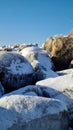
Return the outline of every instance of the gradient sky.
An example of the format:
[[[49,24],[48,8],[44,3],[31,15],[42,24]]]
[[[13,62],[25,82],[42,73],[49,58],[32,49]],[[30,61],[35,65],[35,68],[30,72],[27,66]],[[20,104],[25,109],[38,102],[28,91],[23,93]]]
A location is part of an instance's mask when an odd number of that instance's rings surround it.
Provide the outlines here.
[[[41,45],[46,39],[49,35],[50,36],[58,34],[68,34],[73,27],[73,0],[0,0],[0,44],[4,44],[29,43],[37,43]]]

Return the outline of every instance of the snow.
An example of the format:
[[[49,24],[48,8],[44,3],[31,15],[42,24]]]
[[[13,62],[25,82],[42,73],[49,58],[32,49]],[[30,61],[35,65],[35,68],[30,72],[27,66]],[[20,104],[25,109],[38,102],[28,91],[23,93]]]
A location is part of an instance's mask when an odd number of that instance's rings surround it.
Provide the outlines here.
[[[38,56],[38,61],[41,65],[42,66],[47,69],[46,70],[46,71],[50,71],[48,70],[51,69],[52,65],[51,61],[49,57],[49,56],[42,54],[44,55],[40,54]]]
[[[57,99],[47,98],[39,97],[35,96],[33,99],[33,96],[29,96],[19,95],[9,95],[11,96],[6,96],[0,99],[0,107],[5,107],[3,108],[8,107],[6,108],[11,107],[13,109],[14,106],[19,112],[18,104],[19,106],[21,102],[24,98],[24,105],[27,101],[27,105],[29,105],[29,109],[26,109],[28,110],[26,111],[31,110],[32,107],[32,111],[36,106],[36,104],[34,103],[36,103],[40,104],[41,102],[41,107],[40,109],[39,107],[39,110],[42,109],[42,107],[44,104],[48,107],[50,108],[48,109],[46,108],[48,113],[51,114],[55,114],[60,112],[61,111],[66,110],[67,112],[67,107],[64,105],[66,104],[64,104],[60,101]],[[38,113],[38,115],[37,115],[37,111],[33,111],[35,112],[31,114],[35,114],[38,116],[42,116],[41,115],[41,113],[42,112]],[[33,104],[30,103],[33,102]],[[27,120],[25,117],[24,118]],[[23,105],[22,103],[21,105]],[[54,110],[53,108],[54,106]],[[31,118],[33,118],[32,116]],[[24,112],[24,109],[23,110]],[[28,113],[29,115],[29,112]]]
[[[70,75],[57,76],[59,77],[52,78],[48,78],[37,82],[36,85],[39,85],[44,86],[49,88],[49,87],[53,89],[56,89],[57,91],[61,91],[61,92],[65,90],[66,88],[71,89],[73,85],[73,74],[68,74]]]
[[[9,72],[15,74],[21,74],[19,75],[24,74],[31,74],[33,71],[33,69],[29,62],[21,55],[17,53],[13,52],[5,52],[1,54],[0,57],[0,63],[1,61],[0,65],[0,69],[2,69],[2,67],[6,68],[8,71]]]
[[[32,47],[27,47],[23,49],[20,53],[23,53],[23,55],[28,55],[28,52],[37,52],[42,53],[40,52],[44,53],[45,52],[46,54],[46,51],[39,47],[30,46]],[[51,53],[49,52],[48,52],[49,54]]]
[[[14,60],[13,59],[9,67],[6,67],[8,71],[9,72],[15,74],[20,74],[18,75],[25,74],[31,74],[33,71],[32,66],[27,62],[23,63],[25,62],[21,63],[21,61],[17,59],[16,61]]]
[[[70,69],[63,70],[61,71],[57,71],[58,76],[59,75],[62,75],[73,74],[73,69],[72,68]]]
[[[23,95],[34,96],[39,96],[34,92],[27,92]]]
[[[33,85],[29,85],[27,86],[26,86],[17,90],[16,90],[4,95],[3,97],[13,95],[22,95],[20,94],[25,95],[32,95],[33,96],[38,95],[42,96],[42,92],[39,86]]]
[[[53,70],[52,72],[53,65],[49,56],[50,54],[50,53],[46,51],[41,48],[37,47],[26,47],[28,48],[24,48],[20,53],[30,62],[34,69],[36,68],[42,73],[45,75],[45,78],[50,77],[55,77],[59,75],[55,72]]]
[[[66,104],[67,108],[71,109],[73,106],[73,74],[70,73],[70,74],[59,76],[54,78],[50,78],[37,82],[36,85],[40,85],[40,87],[45,95],[47,96],[45,97],[55,98],[53,99],[58,99],[64,103]]]
[[[65,105],[61,102],[59,100],[44,98],[39,97],[39,98],[35,96],[34,98],[31,96],[16,95],[12,96],[14,95],[10,96],[6,96],[0,99],[0,129],[3,130],[7,130],[7,128],[10,128],[13,124],[17,124],[18,122],[20,123],[24,122],[22,123],[28,122],[29,124],[29,121],[40,118],[42,118],[46,116],[55,116],[56,119],[56,114],[58,119],[58,117],[60,118],[64,118],[60,116],[62,115],[60,114],[59,116],[59,112],[60,113],[67,111],[67,109]],[[44,114],[43,112],[44,110]]]
[[[51,61],[48,55],[45,55],[40,53],[39,55],[38,53],[38,61],[40,68],[41,66],[42,72],[46,75],[46,79],[48,77],[57,77],[58,76],[56,72],[55,72],[51,69],[52,67],[53,66]]]

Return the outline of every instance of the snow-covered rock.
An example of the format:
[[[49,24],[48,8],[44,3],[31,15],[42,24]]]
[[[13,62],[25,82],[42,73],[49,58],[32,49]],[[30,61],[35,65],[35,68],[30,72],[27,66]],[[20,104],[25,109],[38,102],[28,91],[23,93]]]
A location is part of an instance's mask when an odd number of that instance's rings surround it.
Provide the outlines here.
[[[4,87],[5,88],[5,92],[7,92],[20,88],[33,83],[33,79],[34,71],[30,63],[21,55],[17,53],[13,52],[3,52],[5,53],[1,53],[0,56],[0,80]]]
[[[73,74],[73,69],[65,69],[67,70],[57,71],[57,74],[61,76],[62,76],[62,75]]]
[[[40,86],[34,85],[30,85],[26,86],[17,90],[16,90],[4,95],[4,96],[17,95],[26,95],[30,96],[28,95],[35,96],[43,96]]]
[[[56,98],[62,101],[66,104],[68,108],[70,108],[73,101],[73,92],[72,94],[73,86],[73,74],[69,74],[67,75],[59,76],[55,78],[47,78],[49,79],[42,80],[36,83],[36,85],[40,85],[41,88],[43,92],[43,95],[44,93],[46,97]]]
[[[44,50],[43,49],[36,46],[30,46],[32,47],[27,47],[23,49],[20,53],[21,54],[30,62],[33,67],[35,71],[37,76],[36,77],[37,80],[39,80],[49,77],[55,77],[59,75],[55,74],[57,73],[52,70],[53,69],[53,65],[49,56],[50,54],[50,53]]]
[[[31,96],[15,95],[11,96],[7,96],[0,99],[0,130],[35,130],[33,129],[38,130],[68,130],[68,115],[66,106],[63,103],[58,100],[50,99],[46,98],[34,97],[34,98]]]
[[[37,82],[36,85],[40,85],[41,88],[43,92],[43,96],[51,98],[58,99],[64,103],[67,107],[69,111],[70,126],[73,128],[73,73],[70,73],[71,74],[67,74],[54,78],[50,78]],[[65,72],[68,73],[67,70],[63,72]]]
[[[0,81],[0,96],[1,98],[4,94],[4,89]]]

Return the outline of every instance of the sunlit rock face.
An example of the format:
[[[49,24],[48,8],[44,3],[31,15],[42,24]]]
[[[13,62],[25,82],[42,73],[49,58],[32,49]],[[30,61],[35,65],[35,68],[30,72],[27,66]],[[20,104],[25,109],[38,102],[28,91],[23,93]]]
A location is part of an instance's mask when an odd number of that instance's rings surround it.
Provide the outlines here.
[[[21,55],[17,53],[11,52],[3,52],[5,53],[0,53],[0,80],[3,86],[4,86],[5,92],[7,92],[17,89],[21,87],[23,87],[30,84],[33,84],[33,79],[34,71],[30,63]]]
[[[73,28],[70,33],[69,32],[68,37],[73,37]]]
[[[43,47],[46,51],[47,50],[51,52],[51,58],[55,66],[56,70],[60,70],[67,69],[68,68],[70,63],[73,58],[73,37],[71,36],[67,36],[69,35],[65,36],[62,36],[50,37],[47,39],[43,45]]]
[[[35,96],[33,99],[33,96],[14,95],[10,96],[7,96],[0,99],[0,130],[45,130],[46,127],[46,130],[68,130],[68,114],[66,106],[61,102],[59,100],[53,99],[43,98]]]
[[[20,52],[30,63],[35,71],[36,75],[36,81],[49,77],[54,77],[58,75],[53,71],[54,67],[52,62],[49,56],[51,54],[49,52],[45,51],[41,48],[34,46],[30,46],[32,47],[27,47]]]

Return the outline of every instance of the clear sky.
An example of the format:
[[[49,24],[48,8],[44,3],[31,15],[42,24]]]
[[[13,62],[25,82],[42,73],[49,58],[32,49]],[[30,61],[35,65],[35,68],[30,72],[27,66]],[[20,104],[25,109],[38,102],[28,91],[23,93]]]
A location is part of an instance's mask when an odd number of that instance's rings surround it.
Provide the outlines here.
[[[39,43],[40,45],[45,41],[48,36],[50,36],[58,34],[68,34],[73,27],[73,0],[0,0],[0,44],[8,44],[25,43]]]

